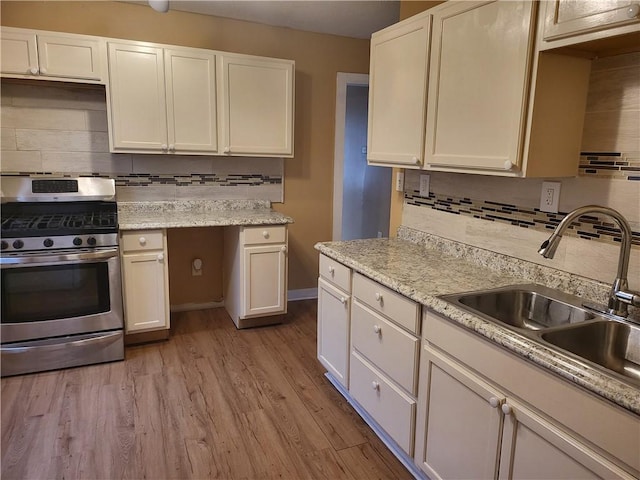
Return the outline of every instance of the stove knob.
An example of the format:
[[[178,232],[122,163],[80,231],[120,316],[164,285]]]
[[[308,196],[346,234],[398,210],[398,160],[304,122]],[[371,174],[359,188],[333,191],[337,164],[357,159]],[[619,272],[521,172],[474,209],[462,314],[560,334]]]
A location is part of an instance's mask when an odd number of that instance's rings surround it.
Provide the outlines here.
[[[13,248],[18,249],[19,249],[23,248],[24,244],[25,243],[21,240],[15,240],[12,245],[13,245]]]
[[[45,247],[49,247],[53,246],[54,242],[52,239],[48,238],[44,240],[43,244]]]
[[[9,246],[7,242],[5,241],[1,241],[0,245],[2,250],[6,250]]]
[[[91,246],[95,246],[97,242],[95,237],[89,237],[87,240],[87,244]]]
[[[73,240],[73,244],[76,246],[78,246],[82,245],[83,240],[79,237],[75,237]]]

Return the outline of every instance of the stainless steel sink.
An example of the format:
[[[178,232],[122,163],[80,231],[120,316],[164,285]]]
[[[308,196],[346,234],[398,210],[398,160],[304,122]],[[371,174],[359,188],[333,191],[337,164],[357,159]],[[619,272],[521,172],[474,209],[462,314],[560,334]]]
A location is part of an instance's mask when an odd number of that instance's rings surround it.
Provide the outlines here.
[[[581,322],[596,318],[595,314],[581,307],[581,299],[538,285],[520,285],[484,291],[442,296],[441,298],[462,307],[491,320],[496,321],[510,328],[518,330],[538,330]]]
[[[600,369],[636,385],[640,385],[640,327],[624,321],[613,320],[584,308],[580,298],[535,284],[527,284],[480,291],[441,296],[440,298],[490,321],[503,326],[553,350],[559,355],[580,360],[584,364]]]
[[[581,358],[631,379],[640,385],[640,327],[626,323],[615,321],[596,321],[573,327],[543,333],[539,334],[543,341]]]

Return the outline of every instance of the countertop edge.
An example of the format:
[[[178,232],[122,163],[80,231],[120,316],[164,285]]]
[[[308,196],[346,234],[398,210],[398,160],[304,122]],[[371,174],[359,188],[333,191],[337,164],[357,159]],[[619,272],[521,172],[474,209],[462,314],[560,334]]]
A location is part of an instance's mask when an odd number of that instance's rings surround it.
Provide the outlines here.
[[[530,361],[544,369],[552,372],[572,383],[577,385],[633,413],[640,415],[640,402],[638,402],[638,389],[600,371],[556,352],[495,323],[482,318],[428,293],[420,292],[410,285],[404,284],[396,278],[390,277],[340,253],[323,242],[319,242],[313,247],[319,252],[403,295],[417,302],[454,323],[483,337],[492,343],[500,346],[520,357]],[[523,283],[515,279],[513,283]],[[453,294],[461,292],[449,292]]]

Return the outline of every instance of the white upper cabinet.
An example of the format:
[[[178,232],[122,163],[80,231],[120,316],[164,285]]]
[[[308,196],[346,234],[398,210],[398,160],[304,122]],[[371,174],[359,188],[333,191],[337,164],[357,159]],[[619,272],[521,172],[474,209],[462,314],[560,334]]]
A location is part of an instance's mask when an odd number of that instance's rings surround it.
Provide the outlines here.
[[[38,32],[31,30],[2,27],[1,36],[1,66],[2,76],[17,78],[28,78],[89,83],[106,83],[106,60],[105,41],[98,37],[50,32]]]
[[[601,38],[612,34],[618,34],[614,27],[629,26],[628,31],[637,31],[640,23],[640,2],[628,0],[601,0],[593,1],[557,0],[544,1],[543,18],[543,33],[542,37],[545,42],[599,32],[597,37]],[[584,41],[584,38],[577,41]]]
[[[370,68],[368,139],[367,158],[369,164],[420,168],[423,162],[429,45],[431,18],[431,14],[421,14],[373,34],[371,41]]]
[[[448,7],[434,12],[429,95],[427,114],[426,164],[430,167],[459,167],[510,171],[521,166],[520,154],[526,119],[526,108],[534,27],[533,2],[499,2],[454,2]]]
[[[217,153],[217,133],[215,79],[215,54],[195,49],[167,49],[135,43],[113,43],[109,42],[110,89],[110,117],[112,150],[118,152],[206,153]]]
[[[293,157],[294,107],[294,61],[240,55],[222,54],[221,80],[219,87],[220,106],[222,111],[221,119],[223,135],[222,153],[233,155],[272,156]]]

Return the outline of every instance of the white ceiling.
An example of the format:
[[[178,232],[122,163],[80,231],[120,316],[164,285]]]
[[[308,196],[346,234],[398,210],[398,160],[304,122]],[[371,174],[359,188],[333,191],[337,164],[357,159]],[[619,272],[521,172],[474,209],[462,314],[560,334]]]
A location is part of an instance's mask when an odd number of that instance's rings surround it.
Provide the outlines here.
[[[400,2],[395,0],[260,0],[170,0],[170,9],[250,21],[274,26],[287,27],[307,31],[332,34],[357,38],[369,39],[372,33],[398,21]],[[147,3],[139,1],[135,3]]]

